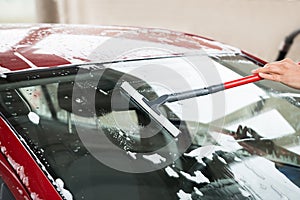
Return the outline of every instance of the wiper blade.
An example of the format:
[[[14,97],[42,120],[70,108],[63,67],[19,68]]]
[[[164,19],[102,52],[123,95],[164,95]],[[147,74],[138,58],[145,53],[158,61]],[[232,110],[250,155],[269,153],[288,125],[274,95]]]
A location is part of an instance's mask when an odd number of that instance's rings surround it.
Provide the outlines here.
[[[298,167],[300,167],[300,156],[297,154],[285,148],[278,145],[271,140],[270,139],[261,137],[259,134],[252,129],[248,127],[242,127],[240,124],[236,132],[232,135],[236,140],[242,146],[249,152],[254,155],[256,155],[263,156],[272,161],[290,165]]]

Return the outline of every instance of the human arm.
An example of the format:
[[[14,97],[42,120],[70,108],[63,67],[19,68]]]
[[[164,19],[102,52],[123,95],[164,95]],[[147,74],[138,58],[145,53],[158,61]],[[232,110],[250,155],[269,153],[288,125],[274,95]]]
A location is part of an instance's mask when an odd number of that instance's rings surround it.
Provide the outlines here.
[[[252,71],[252,73],[258,73],[260,77],[269,80],[280,82],[288,86],[296,89],[300,89],[300,65],[299,65],[287,57],[286,59],[279,61],[266,64],[263,68],[259,68]]]

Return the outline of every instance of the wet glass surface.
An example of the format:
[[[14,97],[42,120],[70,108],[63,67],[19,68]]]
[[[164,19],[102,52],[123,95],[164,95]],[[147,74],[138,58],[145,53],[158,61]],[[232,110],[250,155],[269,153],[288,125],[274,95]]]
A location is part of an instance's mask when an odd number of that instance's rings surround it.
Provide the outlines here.
[[[300,127],[299,92],[291,90],[279,84],[274,86],[268,82],[262,82],[228,90],[218,97],[224,98],[223,112],[215,112],[212,95],[184,101],[165,104],[159,108],[159,112],[180,131],[180,136],[175,139],[162,122],[157,122],[137,103],[123,96],[119,86],[126,81],[142,95],[149,100],[168,93],[200,88],[208,85],[203,77],[195,75],[200,68],[185,66],[181,57],[151,61],[137,61],[109,64],[93,64],[89,66],[80,66],[69,68],[53,69],[22,73],[17,76],[9,76],[2,80],[1,99],[1,111],[38,156],[54,179],[60,178],[64,182],[65,188],[71,192],[74,199],[97,199],[103,197],[129,199],[268,199],[294,199],[300,196],[299,182],[300,150]],[[241,55],[213,56],[210,61],[219,73],[223,82],[244,76],[260,65]],[[169,72],[169,76],[160,76],[154,81],[149,79],[151,73],[156,74],[162,73],[160,63],[177,69]],[[187,88],[175,78],[179,74],[189,77]],[[160,83],[159,79],[165,79],[164,85]]]

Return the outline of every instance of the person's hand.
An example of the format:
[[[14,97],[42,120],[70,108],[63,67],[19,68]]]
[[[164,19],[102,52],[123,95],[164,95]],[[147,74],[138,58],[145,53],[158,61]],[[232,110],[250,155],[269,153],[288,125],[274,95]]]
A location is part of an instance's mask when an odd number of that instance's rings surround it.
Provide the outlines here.
[[[290,87],[292,87],[296,89],[300,89],[300,65],[299,65],[288,58],[284,59],[285,60],[270,63],[266,64],[263,68],[259,68],[252,71],[252,73],[258,73],[260,77],[269,80],[280,82]]]

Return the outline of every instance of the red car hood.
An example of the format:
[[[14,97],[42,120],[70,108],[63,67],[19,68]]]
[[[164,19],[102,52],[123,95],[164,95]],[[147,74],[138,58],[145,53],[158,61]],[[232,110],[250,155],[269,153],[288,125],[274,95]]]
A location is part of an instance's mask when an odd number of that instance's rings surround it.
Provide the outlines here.
[[[159,29],[151,29],[127,27],[99,26],[71,25],[62,25],[39,24],[35,25],[4,25],[0,26],[0,35],[2,39],[0,41],[0,72],[15,71],[43,67],[49,67],[93,61],[94,62],[111,61],[115,59],[140,59],[148,57],[153,57],[173,55],[184,53],[187,50],[200,50],[232,53],[240,50],[199,36]],[[154,45],[158,50],[162,45],[176,47],[176,51],[154,51],[148,47]],[[142,47],[148,49],[138,53],[131,50],[135,49],[141,49]]]

